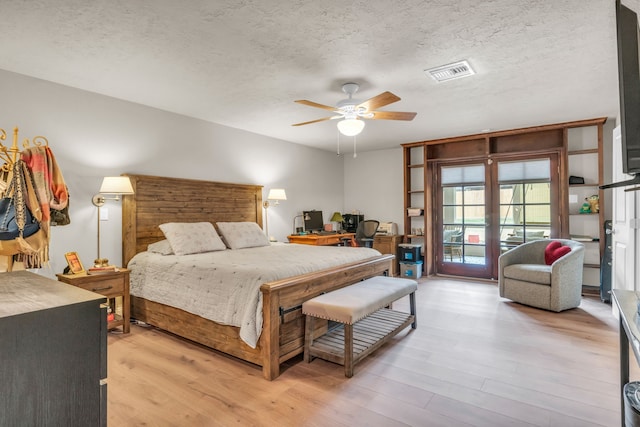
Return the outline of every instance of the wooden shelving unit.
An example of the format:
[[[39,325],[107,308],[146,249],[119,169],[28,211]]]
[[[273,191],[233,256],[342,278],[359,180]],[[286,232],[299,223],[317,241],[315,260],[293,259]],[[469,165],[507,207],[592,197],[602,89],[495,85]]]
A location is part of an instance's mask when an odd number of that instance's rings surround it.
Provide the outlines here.
[[[405,168],[404,181],[404,186],[405,190],[404,197],[404,243],[415,243],[423,245],[422,255],[424,259],[426,242],[423,236],[427,233],[428,223],[425,219],[426,205],[427,197],[425,193],[426,185],[425,179],[426,169],[426,148],[422,145],[404,149],[403,158]],[[421,209],[423,214],[417,216],[409,215],[409,208],[417,209]],[[427,263],[423,262],[423,268]]]
[[[604,222],[606,218],[606,206],[604,191],[598,188],[604,183],[603,140],[603,123],[594,125],[567,129],[566,145],[567,177],[576,176],[584,179],[584,184],[568,184],[567,192],[568,214],[567,228],[568,232],[564,237],[581,241],[585,246],[585,257],[583,273],[583,287],[585,291],[599,291],[600,281],[600,261],[604,253]],[[599,204],[598,212],[581,213],[580,209],[587,198],[597,195]]]
[[[553,159],[552,174],[557,163],[557,175],[553,177],[554,192],[550,238],[568,238],[572,235],[587,235],[593,237],[586,245],[592,247],[585,263],[586,286],[596,285],[593,279],[598,275],[599,264],[604,248],[603,233],[606,203],[602,191],[598,188],[606,179],[603,172],[603,131],[606,118],[596,118],[584,120],[431,140],[403,144],[404,190],[404,243],[419,243],[423,245],[424,270],[425,274],[437,273],[437,249],[443,244],[436,239],[442,235],[436,228],[437,202],[436,197],[441,190],[436,183],[436,171],[439,164],[462,162],[472,162],[483,163],[488,169],[496,162],[513,159],[519,160],[539,157],[547,155]],[[599,195],[600,209],[597,214],[580,214],[572,200],[578,197],[581,205],[584,197]],[[485,277],[497,277],[497,260],[500,248],[493,231],[485,244],[492,261],[489,265],[490,270]],[[496,209],[487,213],[488,233],[499,224],[499,215]],[[585,184],[569,185],[570,175],[584,176]],[[424,209],[424,216],[410,216],[408,212],[409,207]],[[471,246],[472,242],[464,240],[463,245]],[[488,185],[495,185],[487,178]],[[578,166],[583,165],[584,171]]]

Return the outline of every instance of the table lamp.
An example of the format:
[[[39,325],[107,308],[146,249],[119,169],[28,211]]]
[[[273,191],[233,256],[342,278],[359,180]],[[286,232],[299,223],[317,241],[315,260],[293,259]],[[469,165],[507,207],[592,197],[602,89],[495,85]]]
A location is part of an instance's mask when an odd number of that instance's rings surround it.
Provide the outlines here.
[[[344,219],[340,212],[334,212],[330,220],[332,222],[336,222],[338,223],[337,227],[337,231],[340,231],[342,223],[344,222]]]

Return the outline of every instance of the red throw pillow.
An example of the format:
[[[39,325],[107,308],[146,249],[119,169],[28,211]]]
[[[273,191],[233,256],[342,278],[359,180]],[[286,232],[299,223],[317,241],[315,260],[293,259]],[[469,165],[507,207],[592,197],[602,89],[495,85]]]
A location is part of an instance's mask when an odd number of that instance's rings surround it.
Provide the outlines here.
[[[547,246],[545,250],[545,264],[550,265],[558,259],[570,252],[571,252],[571,248],[568,246],[562,246],[561,242],[557,241],[551,241]]]

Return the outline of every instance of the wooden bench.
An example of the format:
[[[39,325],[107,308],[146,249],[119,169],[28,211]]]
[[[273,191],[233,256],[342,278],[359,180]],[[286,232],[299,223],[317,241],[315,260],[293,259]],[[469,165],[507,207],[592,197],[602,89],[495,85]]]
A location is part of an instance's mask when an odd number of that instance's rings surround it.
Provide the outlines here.
[[[302,303],[302,313],[306,315],[305,328],[304,360],[309,363],[315,357],[344,365],[346,377],[353,377],[353,366],[409,325],[415,330],[417,326],[415,303],[416,280],[377,276],[319,296]],[[319,332],[314,330],[314,318],[319,318],[337,322],[339,325],[318,337],[313,336]],[[410,295],[410,314],[391,309],[391,303],[407,295]]]

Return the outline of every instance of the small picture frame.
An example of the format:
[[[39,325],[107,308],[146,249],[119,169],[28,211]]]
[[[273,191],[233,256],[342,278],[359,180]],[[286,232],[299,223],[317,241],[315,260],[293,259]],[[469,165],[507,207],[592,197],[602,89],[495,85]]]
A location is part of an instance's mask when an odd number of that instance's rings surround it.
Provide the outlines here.
[[[67,262],[69,269],[70,274],[75,274],[84,273],[85,271],[83,266],[77,253],[75,252],[69,252],[65,254],[65,258]]]

